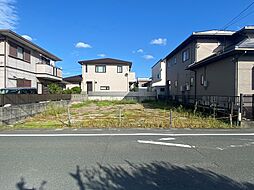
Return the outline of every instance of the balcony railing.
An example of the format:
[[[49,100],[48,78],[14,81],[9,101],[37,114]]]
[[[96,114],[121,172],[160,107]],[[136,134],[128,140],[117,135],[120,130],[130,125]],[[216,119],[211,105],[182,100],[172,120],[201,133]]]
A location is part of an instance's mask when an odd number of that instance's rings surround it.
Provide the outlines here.
[[[41,63],[37,63],[36,67],[37,75],[38,78],[46,78],[56,80],[62,80],[62,71],[61,69],[51,65]]]

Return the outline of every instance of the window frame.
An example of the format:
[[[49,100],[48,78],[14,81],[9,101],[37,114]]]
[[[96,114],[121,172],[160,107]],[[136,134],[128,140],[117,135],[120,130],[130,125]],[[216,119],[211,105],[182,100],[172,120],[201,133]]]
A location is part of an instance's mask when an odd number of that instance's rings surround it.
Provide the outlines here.
[[[187,61],[190,59],[190,49],[188,48],[189,49],[185,49],[182,53],[182,62],[186,62]]]
[[[123,73],[123,66],[121,65],[117,65],[117,73]],[[120,70],[119,72],[119,68],[121,68]]]
[[[106,65],[95,65],[95,73],[106,73],[106,69]],[[98,68],[101,67],[105,68],[105,70],[104,68],[102,72],[100,72],[96,69]]]
[[[23,60],[24,60],[24,48],[20,46],[17,46],[17,58]],[[20,49],[21,51],[22,52],[19,51]],[[21,58],[20,56],[21,54]]]
[[[190,86],[193,86],[194,84],[194,77],[191,77],[190,80]]]

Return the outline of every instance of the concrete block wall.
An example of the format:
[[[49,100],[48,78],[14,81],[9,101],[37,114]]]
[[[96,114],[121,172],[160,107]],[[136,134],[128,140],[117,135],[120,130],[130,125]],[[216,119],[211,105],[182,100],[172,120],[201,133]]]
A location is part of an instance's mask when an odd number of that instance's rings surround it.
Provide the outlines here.
[[[42,112],[46,110],[49,105],[58,106],[67,106],[70,102],[66,100],[63,101],[47,102],[40,103],[24,104],[7,107],[0,107],[0,125],[8,125],[13,124],[21,120],[34,115]]]

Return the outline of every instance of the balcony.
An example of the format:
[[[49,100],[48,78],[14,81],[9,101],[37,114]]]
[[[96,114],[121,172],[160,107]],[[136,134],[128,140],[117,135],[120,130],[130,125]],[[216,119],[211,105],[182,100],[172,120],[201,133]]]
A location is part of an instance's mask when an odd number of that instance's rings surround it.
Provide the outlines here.
[[[36,66],[36,77],[39,78],[47,80],[57,81],[61,81],[62,79],[62,71],[61,69],[51,65],[41,63],[37,63]]]

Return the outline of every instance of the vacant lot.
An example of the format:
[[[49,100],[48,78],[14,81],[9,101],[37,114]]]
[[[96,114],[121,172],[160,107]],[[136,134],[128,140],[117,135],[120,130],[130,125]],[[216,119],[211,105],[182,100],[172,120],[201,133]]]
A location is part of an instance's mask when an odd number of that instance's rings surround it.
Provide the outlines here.
[[[47,110],[43,113],[27,119],[21,123],[14,126],[14,128],[60,128],[64,127],[83,128],[115,128],[119,127],[134,128],[167,128],[171,127],[178,128],[229,128],[230,126],[224,122],[215,119],[211,117],[207,117],[203,116],[199,113],[194,114],[192,110],[186,110],[181,107],[174,107],[163,102],[154,102],[139,103],[132,101],[87,101],[82,103],[74,104],[68,107],[57,107],[49,106]],[[172,122],[170,122],[170,112],[172,117]]]

